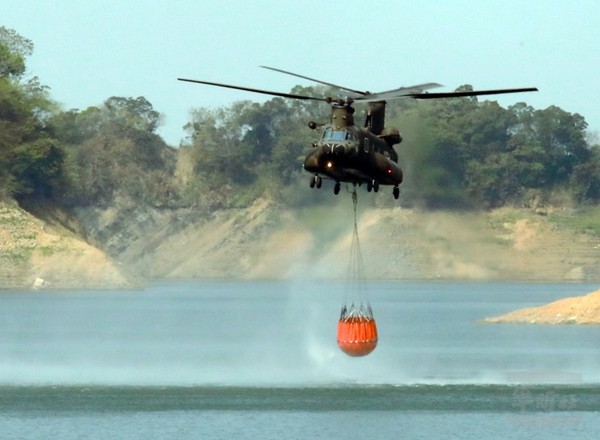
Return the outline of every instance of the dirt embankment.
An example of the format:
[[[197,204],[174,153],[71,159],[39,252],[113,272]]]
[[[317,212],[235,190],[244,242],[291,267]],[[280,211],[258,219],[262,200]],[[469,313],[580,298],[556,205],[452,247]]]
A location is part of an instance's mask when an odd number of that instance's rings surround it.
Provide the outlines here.
[[[50,287],[94,288],[132,285],[132,273],[143,279],[174,278],[346,278],[353,220],[351,198],[340,195],[332,206],[291,211],[266,199],[259,199],[249,208],[223,210],[211,213],[188,209],[172,210],[141,207],[123,200],[113,207],[78,210],[71,219],[59,219],[44,210],[45,223],[13,205],[3,204],[0,216],[0,247],[2,262],[0,270],[0,287],[30,287],[40,278]],[[366,277],[373,279],[506,280],[551,282],[600,280],[600,236],[559,227],[546,217],[527,210],[505,209],[478,213],[427,211],[399,208],[364,209],[359,198],[359,233]],[[78,226],[65,228],[69,221]]]
[[[416,246],[421,264],[426,278],[455,279],[505,280],[540,282],[593,281],[600,279],[600,237],[590,234],[558,226],[546,216],[537,215],[528,210],[503,208],[490,212],[473,213],[419,212],[414,214]]]
[[[9,289],[30,289],[55,288],[70,289],[97,288],[101,289],[114,288],[131,288],[139,286],[139,281],[117,264],[101,250],[85,242],[79,237],[59,224],[51,224],[37,218],[20,208],[13,202],[0,202],[0,288]]]
[[[115,211],[111,209],[81,213],[80,219],[100,245],[125,266],[147,278],[280,278],[301,277],[334,278],[346,276],[353,222],[351,200],[341,195],[333,206],[293,211],[260,198],[249,208],[218,211],[209,215],[186,211]],[[600,238],[594,235],[559,227],[547,218],[527,210],[502,209],[491,212],[470,213],[460,212],[429,212],[399,208],[361,209],[359,197],[359,233],[366,277],[373,279],[508,280],[550,282],[599,280]]]

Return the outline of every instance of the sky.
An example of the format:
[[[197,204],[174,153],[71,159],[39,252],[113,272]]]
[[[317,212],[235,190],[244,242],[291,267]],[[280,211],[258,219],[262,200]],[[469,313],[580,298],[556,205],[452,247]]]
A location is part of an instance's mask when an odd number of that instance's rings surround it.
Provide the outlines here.
[[[117,0],[3,0],[0,4],[0,25],[14,30],[34,42],[34,53],[27,61],[28,72],[50,88],[50,96],[67,110],[101,105],[109,96],[145,97],[164,118],[158,133],[173,147],[181,144],[191,108],[219,108],[240,100],[266,101],[267,96],[176,81],[182,77],[288,92],[296,85],[313,85],[307,81],[257,67],[264,64],[359,90],[380,91],[433,81],[445,86],[434,91],[450,91],[466,83],[477,89],[525,87],[539,87],[539,92],[489,98],[505,106],[524,101],[538,110],[553,105],[585,117],[591,133],[600,132],[600,107],[596,96],[600,89],[600,3],[596,0],[485,0],[411,0],[280,1],[272,0]],[[324,104],[323,115],[330,113]]]

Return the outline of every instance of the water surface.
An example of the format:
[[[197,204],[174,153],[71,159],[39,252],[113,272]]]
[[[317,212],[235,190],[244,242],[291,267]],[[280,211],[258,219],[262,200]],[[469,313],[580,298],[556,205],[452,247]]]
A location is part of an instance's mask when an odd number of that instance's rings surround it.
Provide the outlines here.
[[[364,358],[349,358],[338,350],[335,341],[336,323],[345,287],[333,282],[193,282],[160,282],[143,291],[87,292],[1,292],[0,299],[0,430],[12,438],[210,438],[346,438],[354,434],[372,438],[534,438],[595,438],[600,424],[600,326],[499,325],[479,324],[478,319],[595,290],[597,286],[572,284],[456,283],[372,283],[366,287],[378,325],[380,341],[376,351]]]

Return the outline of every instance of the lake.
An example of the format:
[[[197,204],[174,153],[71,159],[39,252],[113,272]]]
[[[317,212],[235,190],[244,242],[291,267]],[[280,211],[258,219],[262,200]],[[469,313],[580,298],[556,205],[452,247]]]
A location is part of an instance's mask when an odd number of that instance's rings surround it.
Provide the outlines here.
[[[43,439],[251,438],[274,439],[366,437],[371,439],[404,438],[596,438],[600,430],[600,326],[494,325],[477,323],[483,318],[596,290],[597,285],[559,284],[392,282],[368,283],[365,287],[378,325],[379,343],[373,354],[362,358],[348,358],[336,346],[336,326],[345,291],[344,283],[295,281],[261,282],[210,281],[158,282],[143,291],[0,292],[0,430],[6,438]]]

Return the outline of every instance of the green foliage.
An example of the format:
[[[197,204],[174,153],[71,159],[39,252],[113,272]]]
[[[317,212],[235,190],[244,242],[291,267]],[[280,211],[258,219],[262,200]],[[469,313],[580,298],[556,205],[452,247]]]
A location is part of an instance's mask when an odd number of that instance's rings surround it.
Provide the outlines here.
[[[192,111],[188,125],[189,143],[176,150],[168,147],[156,133],[161,116],[144,97],[110,97],[103,104],[82,110],[63,111],[48,97],[48,89],[35,78],[24,80],[26,58],[32,53],[33,43],[11,30],[0,26],[0,196],[20,198],[42,196],[70,205],[109,204],[118,197],[155,206],[198,206],[210,210],[223,207],[242,207],[265,195],[289,206],[299,207],[331,202],[331,190],[307,192],[307,176],[302,169],[303,157],[318,135],[307,127],[307,121],[327,122],[329,110],[320,102],[274,98],[261,103],[241,101],[219,109],[198,108]],[[495,207],[504,205],[531,206],[551,200],[569,199],[586,207],[600,202],[600,145],[590,140],[585,119],[554,106],[539,111],[521,102],[504,109],[495,101],[478,101],[475,97],[424,101],[406,100],[390,101],[387,106],[388,126],[399,126],[403,132],[404,142],[397,147],[405,178],[401,195],[403,204],[439,208]],[[335,96],[336,92],[322,86],[308,88],[296,86],[291,93],[315,96]],[[356,123],[360,126],[362,109],[357,104]],[[377,195],[372,203],[381,205],[383,195]],[[470,90],[472,86],[466,85],[457,90]]]
[[[595,145],[590,148],[590,159],[574,166],[571,180],[573,193],[577,202],[585,204],[596,203],[600,202],[600,145]]]
[[[168,204],[172,194],[171,179],[175,164],[175,154],[155,132],[159,119],[159,113],[153,110],[152,106],[144,97],[132,98],[111,97],[100,107],[91,107],[81,112],[73,110],[55,115],[51,120],[53,130],[64,143],[68,144],[62,202],[69,204],[83,205],[92,204],[107,204],[119,194],[147,204],[158,206]]]
[[[29,40],[21,36],[17,32],[0,25],[0,78],[17,79],[23,75],[25,71],[25,58],[31,55],[33,51],[33,43]]]
[[[64,152],[56,140],[48,139],[39,139],[31,142],[20,144],[10,152],[9,159],[8,170],[17,183],[13,191],[21,196],[31,194],[35,194],[45,196],[51,196],[55,183],[62,175],[62,165],[64,156]]]
[[[104,102],[105,118],[110,124],[120,128],[125,131],[129,130],[139,132],[153,133],[158,126],[160,119],[160,115],[144,97],[132,98],[112,97]]]
[[[551,199],[550,194],[568,188],[578,201],[597,202],[600,198],[600,163],[598,156],[585,140],[587,124],[581,115],[571,114],[553,106],[543,110],[535,110],[522,102],[506,109],[491,101],[478,102],[475,98],[462,98],[420,103],[407,110],[396,120],[399,125],[409,128],[410,136],[404,136],[407,141],[400,148],[400,160],[406,168],[405,200],[431,207],[495,207],[507,204],[528,205],[531,191],[541,191],[545,199]]]
[[[563,227],[569,229],[592,234],[600,236],[600,207],[594,207],[589,206],[574,210],[561,210],[554,212],[549,215],[549,219],[559,227]]]
[[[261,104],[244,101],[234,103],[232,107],[213,110],[203,108],[192,110],[191,121],[186,128],[190,133],[192,155],[195,174],[185,190],[187,200],[192,203],[211,207],[248,206],[260,194],[267,194],[276,199],[286,198],[286,187],[295,183],[302,172],[303,151],[312,143],[314,135],[306,124],[312,115],[308,114],[309,107],[304,103],[275,98]],[[303,93],[297,89],[294,93]]]
[[[39,83],[37,77],[21,83],[21,78],[25,70],[25,57],[32,53],[33,44],[13,31],[0,26],[0,196],[9,197],[22,197],[28,195],[50,195],[62,174],[62,163],[64,152],[61,144],[48,133],[47,119],[54,108],[47,95],[47,88]]]
[[[405,142],[399,146],[400,163],[405,173],[402,196],[403,203],[435,208],[499,207],[506,204],[531,205],[533,193],[537,201],[552,199],[551,194],[568,188],[573,197],[580,202],[597,202],[600,198],[600,157],[586,141],[586,122],[580,115],[571,114],[553,106],[543,110],[536,110],[521,102],[506,109],[493,101],[480,102],[475,98],[460,98],[416,103],[412,101],[391,102],[388,106],[388,125],[402,126]],[[305,103],[289,102],[276,98],[261,104],[244,101],[219,110],[196,109],[188,127],[197,179],[190,185],[212,191],[212,206],[229,206],[231,197],[236,200],[252,199],[241,194],[254,194],[257,188],[293,205],[302,205],[286,187],[298,184],[303,154],[314,139],[314,134],[305,128],[305,122],[327,112],[321,107],[307,107]],[[197,194],[196,200],[206,199],[206,194]],[[293,93],[308,94],[298,87]],[[472,90],[467,84],[457,90]],[[311,199],[319,198],[313,193]]]

